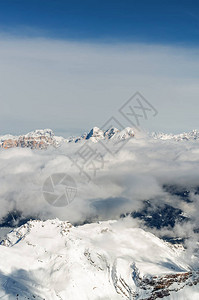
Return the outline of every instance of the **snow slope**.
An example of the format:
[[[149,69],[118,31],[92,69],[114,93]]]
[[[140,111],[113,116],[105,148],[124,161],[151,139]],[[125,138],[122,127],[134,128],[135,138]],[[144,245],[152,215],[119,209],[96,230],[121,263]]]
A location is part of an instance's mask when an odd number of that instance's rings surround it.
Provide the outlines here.
[[[142,299],[157,299],[159,294],[167,299],[198,299],[199,295],[198,274],[190,271],[189,267],[184,261],[182,252],[174,250],[161,240],[152,234],[137,228],[131,228],[122,222],[110,221],[88,224],[83,226],[73,227],[69,222],[56,220],[44,221],[31,221],[8,234],[6,239],[1,243],[0,250],[0,299],[12,300],[17,299],[76,300],[87,300]]]

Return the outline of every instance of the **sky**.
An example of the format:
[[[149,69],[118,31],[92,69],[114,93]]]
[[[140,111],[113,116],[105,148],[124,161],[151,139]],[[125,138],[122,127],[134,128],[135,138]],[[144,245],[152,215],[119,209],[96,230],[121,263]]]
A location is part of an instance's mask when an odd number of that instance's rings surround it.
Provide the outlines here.
[[[198,79],[199,69],[199,1],[158,1],[154,0],[126,1],[93,1],[31,0],[27,1],[17,0],[0,0],[0,97],[1,101],[0,118],[0,134],[21,134],[35,129],[50,128],[58,135],[68,136],[80,134],[94,126],[100,127],[112,116],[117,116],[119,108],[138,90],[155,108],[158,112],[157,116],[140,123],[143,129],[149,131],[158,131],[178,133],[198,128],[198,117],[197,113],[199,89]]]

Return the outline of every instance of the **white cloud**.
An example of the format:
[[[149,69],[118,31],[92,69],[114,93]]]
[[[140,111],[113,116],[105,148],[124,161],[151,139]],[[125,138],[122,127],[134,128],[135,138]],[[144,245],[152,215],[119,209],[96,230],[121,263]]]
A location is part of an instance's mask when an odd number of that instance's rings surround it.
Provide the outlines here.
[[[50,148],[46,151],[42,151],[18,148],[0,151],[0,164],[1,168],[0,179],[1,191],[0,189],[1,206],[0,213],[2,218],[9,210],[16,209],[22,210],[25,215],[36,215],[47,218],[57,217],[75,222],[82,221],[91,216],[93,217],[100,212],[100,218],[112,218],[117,217],[122,213],[132,211],[142,206],[142,200],[148,200],[152,199],[158,203],[168,203],[175,207],[180,208],[193,218],[197,219],[196,209],[198,205],[198,196],[192,195],[193,203],[188,205],[176,197],[172,197],[165,193],[162,188],[163,184],[171,184],[182,185],[188,187],[198,186],[199,178],[199,174],[197,168],[193,168],[193,163],[190,158],[194,154],[194,165],[198,164],[199,158],[196,162],[195,151],[198,147],[198,143],[184,143],[156,141],[148,139],[143,143],[142,139],[132,139],[116,156],[115,158],[111,158],[107,153],[105,156],[105,167],[97,172],[97,176],[88,185],[85,178],[79,175],[79,171],[76,167],[71,165],[71,162],[67,155],[72,155],[81,146],[78,144],[68,144],[56,150]],[[47,177],[55,173],[66,173],[73,177],[77,183],[78,191],[76,199],[70,205],[63,208],[55,208],[49,205],[45,200],[42,193],[42,186]],[[98,149],[98,143],[92,145]],[[185,155],[188,151],[189,156]],[[99,212],[96,207],[100,208]]]

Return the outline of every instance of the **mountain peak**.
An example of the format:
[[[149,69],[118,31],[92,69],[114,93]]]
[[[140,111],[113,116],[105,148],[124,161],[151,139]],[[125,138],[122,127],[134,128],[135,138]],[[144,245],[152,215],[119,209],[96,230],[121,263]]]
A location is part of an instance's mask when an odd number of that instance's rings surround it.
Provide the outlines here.
[[[34,149],[41,149],[46,148],[50,145],[52,145],[56,146],[58,141],[54,136],[54,132],[50,129],[37,129],[39,130],[32,131],[26,134],[18,136],[6,135],[0,137],[0,147],[6,149],[16,147],[20,147],[24,148],[28,147]]]
[[[93,137],[94,138],[98,138],[99,136],[99,138],[103,136],[104,132],[102,130],[95,126],[95,127],[92,128],[88,134],[87,133],[86,139],[89,139]]]

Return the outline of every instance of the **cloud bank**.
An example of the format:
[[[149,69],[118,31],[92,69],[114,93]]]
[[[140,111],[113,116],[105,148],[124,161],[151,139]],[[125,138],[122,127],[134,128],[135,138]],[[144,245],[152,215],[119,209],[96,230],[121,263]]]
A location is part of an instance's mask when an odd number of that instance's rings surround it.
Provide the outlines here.
[[[197,253],[197,248],[199,221],[198,213],[199,205],[199,194],[194,192],[199,188],[199,166],[198,150],[199,142],[182,142],[155,140],[145,135],[141,135],[131,139],[114,157],[107,152],[103,152],[105,164],[103,168],[97,170],[96,176],[88,184],[87,180],[71,162],[70,157],[75,158],[74,154],[84,143],[68,143],[59,148],[49,148],[45,150],[33,150],[26,148],[13,148],[8,150],[2,149],[0,153],[0,165],[1,169],[0,178],[0,220],[15,210],[21,211],[24,218],[34,217],[42,219],[57,218],[70,221],[74,224],[81,224],[85,222],[115,219],[119,219],[121,215],[141,210],[143,206],[143,201],[150,200],[154,208],[162,207],[166,204],[181,210],[183,215],[189,220],[184,223],[176,223],[174,227],[150,228],[142,221],[138,219],[126,218],[121,222],[121,226],[141,227],[159,236],[177,237],[185,239],[186,250],[186,259],[193,261],[192,255]],[[45,199],[43,193],[43,186],[46,179],[57,173],[65,173],[74,179],[77,186],[77,194],[73,202],[64,207],[53,207]],[[191,191],[189,201],[185,201],[180,197],[165,190],[164,185],[180,187]],[[99,143],[86,142],[95,150],[99,151]],[[194,264],[196,267],[198,262],[194,260]],[[111,140],[108,147],[112,147]],[[93,174],[91,169],[89,175]]]
[[[94,178],[92,169],[89,171],[93,179],[88,183],[86,177],[81,174],[76,166],[71,163],[69,156],[73,157],[75,152],[81,147],[82,143],[74,144],[67,144],[57,149],[49,148],[45,151],[15,148],[0,151],[0,164],[1,168],[0,179],[1,188],[0,193],[1,202],[0,213],[0,217],[4,216],[10,211],[17,209],[23,211],[23,215],[37,215],[42,218],[51,218],[56,217],[73,222],[80,222],[90,217],[97,215],[102,219],[109,219],[117,217],[122,213],[133,211],[142,207],[142,201],[153,199],[153,202],[158,204],[165,203],[181,209],[193,219],[198,220],[197,214],[198,200],[198,195],[193,193],[191,203],[187,203],[174,196],[173,197],[163,189],[163,185],[175,185],[185,187],[191,189],[199,186],[199,174],[197,166],[199,162],[198,154],[198,142],[178,142],[154,140],[146,137],[132,138],[114,157],[105,152],[103,153],[105,162],[104,167],[98,170]],[[72,177],[76,181],[78,192],[74,201],[68,206],[61,208],[57,208],[48,204],[43,197],[42,188],[45,181],[48,177],[56,173],[66,173]],[[90,144],[98,151],[99,144]]]

